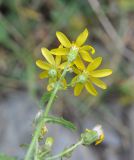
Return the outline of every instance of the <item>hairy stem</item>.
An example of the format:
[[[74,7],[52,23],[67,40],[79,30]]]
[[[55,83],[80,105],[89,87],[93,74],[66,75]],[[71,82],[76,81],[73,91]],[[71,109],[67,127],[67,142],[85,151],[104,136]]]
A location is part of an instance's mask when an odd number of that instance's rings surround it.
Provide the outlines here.
[[[44,124],[45,126],[45,118],[47,117],[50,110],[52,106],[52,104],[56,95],[57,91],[59,90],[60,84],[62,80],[65,76],[67,71],[68,65],[69,67],[70,62],[69,61],[66,67],[65,67],[60,78],[55,87],[51,95],[47,105],[46,108],[46,109],[43,114],[42,118],[37,126],[37,127],[32,138],[32,140],[26,155],[24,160],[31,160],[33,151],[35,148],[36,139],[37,141],[40,134],[41,129],[43,126]]]
[[[46,158],[46,160],[53,160],[61,157],[67,154],[68,153],[72,152],[73,150],[83,143],[83,140],[82,139],[75,144],[69,148],[58,154],[54,156]]]

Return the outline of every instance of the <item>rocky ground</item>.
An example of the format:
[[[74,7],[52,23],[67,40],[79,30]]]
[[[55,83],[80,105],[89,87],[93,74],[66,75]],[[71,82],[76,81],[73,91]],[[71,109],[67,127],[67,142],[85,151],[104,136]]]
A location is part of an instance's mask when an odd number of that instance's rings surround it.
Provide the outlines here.
[[[9,95],[3,99],[0,103],[0,152],[10,155],[18,157],[22,159],[25,153],[25,149],[20,147],[20,145],[30,142],[31,135],[32,129],[32,121],[36,115],[37,109],[37,105],[31,97],[25,92],[16,92]],[[132,106],[128,113],[129,123],[126,127],[129,127],[128,133],[130,136],[124,135],[120,133],[113,127],[109,124],[107,122],[103,123],[103,127],[105,131],[105,141],[100,145],[96,147],[92,146],[88,148],[81,146],[76,150],[70,160],[85,160],[89,159],[96,160],[133,160],[134,154],[133,156],[134,144],[134,122],[133,124],[134,118],[134,109]],[[53,151],[55,153],[57,153],[67,146],[74,143],[78,140],[80,133],[74,133],[60,126],[54,125],[49,125],[48,127],[49,131],[49,135],[53,136],[55,140]],[[94,125],[101,122],[99,119],[98,121],[92,112],[90,116],[86,116],[80,119],[80,131],[87,127],[91,128]],[[125,137],[126,136],[126,140]]]

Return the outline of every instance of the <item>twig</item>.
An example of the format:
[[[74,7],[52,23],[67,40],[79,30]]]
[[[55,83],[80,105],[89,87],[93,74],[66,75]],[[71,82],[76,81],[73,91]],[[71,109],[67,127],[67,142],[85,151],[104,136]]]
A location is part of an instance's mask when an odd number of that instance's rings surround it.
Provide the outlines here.
[[[119,51],[120,55],[122,55],[129,59],[130,61],[134,61],[134,59],[133,52],[127,48],[126,49],[125,45],[118,34],[117,33],[115,29],[107,17],[102,9],[98,0],[88,0],[89,3],[93,10],[97,16],[99,20],[105,31],[111,39],[116,47]],[[123,51],[125,51],[125,55],[124,53]]]

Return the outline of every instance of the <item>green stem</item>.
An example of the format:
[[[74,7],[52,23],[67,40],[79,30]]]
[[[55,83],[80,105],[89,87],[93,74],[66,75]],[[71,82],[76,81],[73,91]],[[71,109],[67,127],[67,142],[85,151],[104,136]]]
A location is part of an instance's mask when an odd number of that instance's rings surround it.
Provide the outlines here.
[[[69,61],[67,65],[63,71],[63,72],[60,78],[55,87],[54,91],[53,91],[49,101],[47,105],[46,109],[43,115],[43,117],[47,117],[52,105],[53,101],[58,90],[59,90],[60,84],[62,80],[66,74],[69,63]]]
[[[30,160],[32,155],[33,150],[35,146],[36,141],[38,138],[40,134],[41,129],[44,123],[44,120],[40,121],[40,123],[38,125],[36,130],[35,131],[34,135],[33,135],[31,143],[29,147],[26,155],[24,160]]]
[[[36,139],[36,143],[35,146],[36,144],[35,149],[34,160],[38,160],[38,150],[39,146],[38,145],[38,141]]]
[[[81,134],[81,138],[78,142],[67,149],[66,149],[62,152],[54,156],[46,158],[46,160],[52,160],[56,159],[61,158],[67,154],[70,153],[80,145],[84,145],[87,146],[88,144],[88,146],[92,143],[97,141],[98,139],[98,133],[97,132],[92,130],[92,131],[88,133],[88,137],[87,134],[86,132],[85,132]]]
[[[49,100],[47,105],[46,108],[45,112],[43,114],[42,118],[37,126],[37,127],[34,134],[30,145],[24,160],[30,160],[32,156],[32,153],[35,147],[36,140],[37,140],[40,134],[41,129],[43,126],[44,124],[45,126],[45,119],[48,115],[49,112],[52,106],[52,104],[58,90],[59,90],[60,84],[62,80],[66,74],[68,66],[69,66],[70,62],[68,62],[66,67],[64,69],[60,78],[55,87],[55,88],[52,93]]]
[[[39,156],[40,159],[44,157],[45,155],[49,153],[49,151],[47,149],[46,151],[42,152]]]
[[[65,155],[70,152],[71,152],[76,148],[83,143],[83,140],[82,139],[75,144],[69,148],[58,154],[54,156],[46,158],[46,160],[51,160],[56,159]]]

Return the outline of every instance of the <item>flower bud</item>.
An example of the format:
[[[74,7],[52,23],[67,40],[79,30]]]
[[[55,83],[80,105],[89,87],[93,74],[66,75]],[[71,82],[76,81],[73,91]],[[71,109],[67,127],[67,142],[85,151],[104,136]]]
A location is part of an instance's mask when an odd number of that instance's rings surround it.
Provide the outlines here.
[[[39,137],[39,141],[41,141],[44,137],[44,136],[48,131],[46,126],[45,126],[41,128],[40,136]]]
[[[54,139],[51,137],[47,137],[45,143],[45,147],[49,149],[51,148],[54,142]]]
[[[104,139],[104,133],[101,125],[98,125],[96,126],[92,129],[98,133],[98,139],[95,144],[96,145],[100,144]]]
[[[44,136],[48,131],[47,127],[45,126],[41,128],[41,135]]]
[[[86,146],[91,144],[91,143],[95,142],[95,146],[96,145],[100,143],[104,140],[104,135],[101,125],[98,125],[94,127],[93,130],[86,129],[84,133],[81,134],[81,138],[83,141],[83,145],[87,145]]]
[[[55,85],[55,83],[51,83],[47,85],[47,90],[50,91],[54,89]]]
[[[82,137],[83,143],[82,144],[86,146],[90,145],[92,143],[98,139],[98,136],[96,131],[90,130],[85,130],[85,132],[81,134],[81,139]]]

